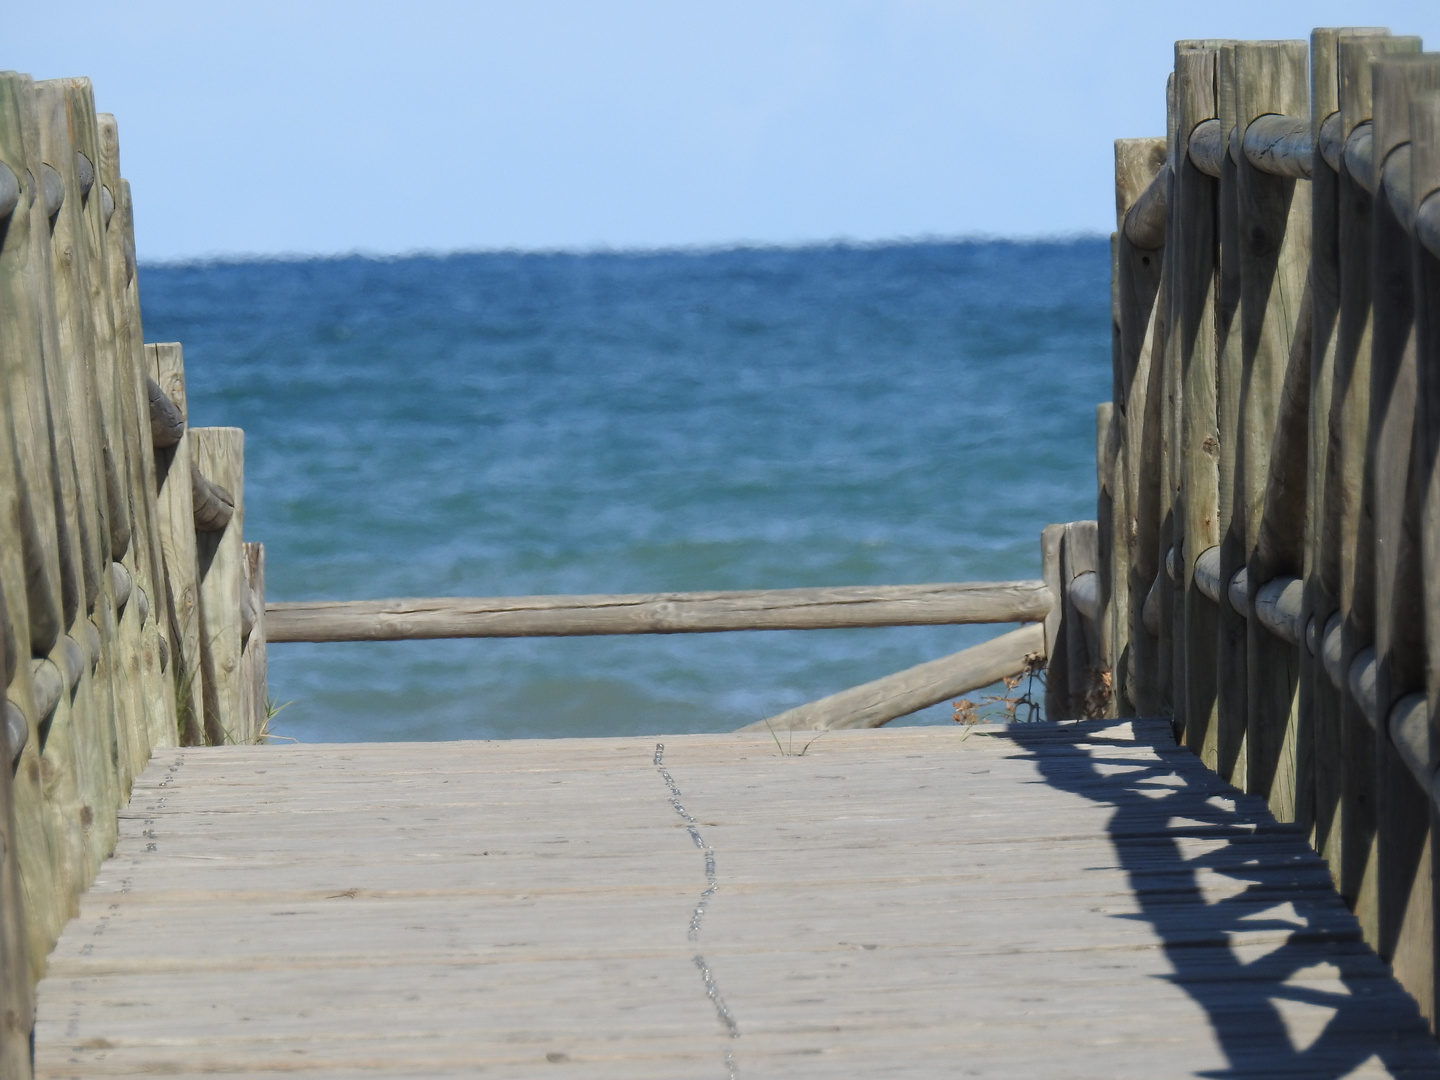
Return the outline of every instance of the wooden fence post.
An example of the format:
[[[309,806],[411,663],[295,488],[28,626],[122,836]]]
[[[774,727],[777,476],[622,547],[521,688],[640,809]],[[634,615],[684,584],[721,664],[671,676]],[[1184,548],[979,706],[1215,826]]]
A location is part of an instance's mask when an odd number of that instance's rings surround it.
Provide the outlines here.
[[[1220,595],[1217,606],[1216,679],[1216,754],[1219,773],[1233,785],[1243,789],[1246,783],[1248,746],[1246,718],[1246,618],[1227,601],[1227,584],[1244,564],[1248,551],[1245,541],[1246,501],[1239,492],[1241,456],[1238,452],[1242,377],[1241,290],[1237,164],[1232,153],[1221,150],[1218,217],[1219,267],[1216,293],[1216,407],[1220,449],[1217,491]],[[1235,44],[1222,45],[1217,58],[1217,110],[1223,147],[1227,149],[1238,119],[1235,86]]]
[[[1428,705],[1429,731],[1433,746],[1440,735],[1440,664],[1434,661],[1440,658],[1440,257],[1416,244],[1416,352],[1418,375],[1416,430],[1418,486],[1421,497],[1421,578],[1425,610],[1424,641],[1428,663],[1424,688]],[[1420,93],[1411,107],[1412,163],[1412,190],[1416,208],[1440,198],[1440,92]],[[1434,995],[1435,972],[1440,966],[1434,928],[1440,925],[1435,910],[1437,893],[1435,875],[1440,865],[1435,846],[1440,842],[1440,830],[1434,798],[1436,786],[1432,781],[1428,814],[1430,829],[1430,874],[1431,914],[1429,948],[1421,954],[1431,963],[1429,985]]]
[[[197,463],[203,476],[232,494],[235,512],[222,531],[200,533],[197,539],[201,657],[204,695],[204,727],[208,743],[215,745],[246,742],[252,739],[248,718],[241,713],[241,616],[243,540],[243,460],[244,432],[239,428],[190,428]]]
[[[1244,549],[1251,581],[1246,656],[1247,790],[1264,796],[1279,820],[1296,819],[1297,728],[1294,705],[1298,663],[1295,647],[1264,630],[1255,616],[1254,597],[1269,568],[1257,556],[1273,441],[1280,426],[1284,384],[1291,364],[1303,364],[1307,393],[1309,357],[1292,354],[1308,266],[1310,213],[1308,182],[1261,172],[1241,153],[1236,172],[1242,370],[1240,428],[1237,443],[1237,503],[1243,500],[1245,516]],[[1303,41],[1238,43],[1235,47],[1236,127],[1241,138],[1253,120],[1270,113],[1304,117],[1309,112],[1308,45]],[[1305,423],[1303,411],[1286,416],[1288,422]],[[1309,315],[1303,314],[1305,336],[1309,335]],[[1302,802],[1298,808],[1302,818],[1308,813]],[[1302,456],[1307,443],[1299,440]]]
[[[1219,439],[1216,407],[1215,305],[1218,181],[1202,173],[1189,158],[1189,138],[1198,125],[1216,116],[1215,84],[1218,59],[1218,44],[1176,50],[1176,75],[1178,127],[1173,194],[1167,240],[1174,251],[1171,267],[1174,277],[1170,298],[1182,393],[1179,439],[1181,504],[1183,512],[1177,526],[1178,614],[1184,625],[1185,661],[1177,698],[1184,698],[1184,742],[1212,769],[1217,767],[1217,731],[1215,716],[1217,606],[1194,585],[1195,558],[1218,543],[1218,483]]]
[[[1101,667],[1110,681],[1105,716],[1119,717],[1119,688],[1117,664],[1116,592],[1114,588],[1114,562],[1119,446],[1119,430],[1112,401],[1097,405],[1096,415],[1097,439],[1097,570],[1099,609],[1097,616]]]
[[[1418,783],[1391,740],[1387,721],[1395,701],[1427,684],[1419,541],[1422,482],[1414,438],[1417,413],[1415,310],[1416,246],[1404,223],[1414,209],[1406,189],[1401,206],[1393,202],[1389,174],[1397,172],[1403,189],[1411,182],[1410,104],[1419,93],[1440,88],[1440,55],[1426,54],[1379,61],[1373,65],[1373,161],[1376,180],[1372,240],[1374,279],[1369,465],[1373,500],[1376,680],[1377,848],[1379,875],[1378,952],[1390,961],[1427,1016],[1434,1016],[1433,901],[1431,890],[1430,827],[1433,805],[1429,792]]]
[[[1304,614],[1318,652],[1329,619],[1339,610],[1341,553],[1339,533],[1340,511],[1334,484],[1338,432],[1331,428],[1339,331],[1341,284],[1341,177],[1322,154],[1322,140],[1337,138],[1341,128],[1339,62],[1340,41],[1356,37],[1384,36],[1387,31],[1367,28],[1321,29],[1313,31],[1311,43],[1312,220],[1310,287],[1312,309],[1312,336],[1306,536]],[[1313,730],[1314,847],[1327,861],[1337,885],[1342,877],[1344,754],[1341,719],[1342,695],[1318,658],[1307,648],[1301,652],[1300,709]]]
[[[156,451],[158,522],[171,623],[170,630],[171,649],[170,674],[176,701],[178,737],[183,745],[203,745],[205,741],[197,544],[192,493],[193,441],[188,428],[173,445]],[[146,345],[152,378],[184,415],[188,415],[182,348],[178,342]]]
[[[1358,653],[1372,644],[1374,631],[1373,536],[1369,521],[1373,511],[1366,460],[1369,445],[1372,326],[1371,240],[1374,202],[1365,183],[1342,161],[1338,176],[1340,288],[1330,421],[1331,452],[1327,466],[1327,506],[1335,519],[1340,582],[1341,670],[1348,673]],[[1348,688],[1341,690],[1341,719],[1344,777],[1341,808],[1341,858],[1340,891],[1357,915],[1368,942],[1378,941],[1376,834],[1376,733]],[[1339,44],[1340,137],[1348,141],[1358,128],[1372,119],[1373,87],[1370,62],[1379,57],[1419,52],[1420,40],[1413,37],[1343,37]]]
[[[1164,334],[1164,300],[1160,293],[1164,247],[1139,247],[1125,232],[1128,212],[1161,172],[1165,164],[1166,142],[1161,138],[1118,140],[1115,144],[1118,230],[1116,240],[1119,342],[1115,408],[1120,412],[1113,583],[1117,629],[1116,681],[1122,714],[1156,715],[1160,709],[1155,679],[1159,641],[1144,623],[1144,606],[1156,584],[1160,483],[1160,364],[1155,356]]]
[[[240,683],[241,687],[241,712],[245,725],[244,742],[257,742],[266,732],[268,713],[267,658],[265,624],[265,556],[263,543],[245,543],[243,547],[242,570],[241,637]]]

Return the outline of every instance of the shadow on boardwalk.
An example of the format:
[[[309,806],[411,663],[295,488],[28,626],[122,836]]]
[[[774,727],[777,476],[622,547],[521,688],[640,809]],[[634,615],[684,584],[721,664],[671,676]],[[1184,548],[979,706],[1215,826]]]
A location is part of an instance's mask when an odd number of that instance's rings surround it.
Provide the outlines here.
[[[1440,1051],[1415,1003],[1361,939],[1359,927],[1331,887],[1327,869],[1296,828],[1276,823],[1259,799],[1237,793],[1172,740],[1165,722],[1138,721],[1134,738],[1106,738],[1107,723],[1012,725],[1006,735],[1031,753],[1048,784],[1115,808],[1107,831],[1135,894],[1140,914],[1120,917],[1145,919],[1160,938],[1174,973],[1170,978],[1204,1009],[1230,1067],[1195,1075],[1228,1078],[1274,1076],[1341,1078],[1370,1062],[1398,1076],[1440,1076]],[[1307,1005],[1335,1011],[1313,1043],[1297,1047],[1285,1018],[1286,1007]]]

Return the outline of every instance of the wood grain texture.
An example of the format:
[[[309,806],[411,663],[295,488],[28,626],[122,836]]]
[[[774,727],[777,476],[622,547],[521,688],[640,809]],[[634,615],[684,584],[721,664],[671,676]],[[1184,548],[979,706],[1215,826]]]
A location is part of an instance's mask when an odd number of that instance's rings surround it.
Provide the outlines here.
[[[1031,624],[945,657],[933,660],[788,710],[739,729],[743,731],[821,731],[848,728],[875,728],[925,708],[989,686],[1027,670],[1032,659],[1043,658],[1044,636],[1042,625]]]
[[[1339,46],[1343,39],[1384,33],[1371,29],[1316,29],[1311,36],[1311,119],[1315,153],[1312,168],[1312,209],[1310,285],[1312,332],[1307,488],[1304,615],[1322,629],[1339,609],[1340,574],[1339,511],[1331,484],[1339,434],[1331,425],[1339,334],[1340,278],[1341,159],[1337,149],[1343,140],[1339,90]],[[1302,652],[1298,698],[1302,713],[1310,717],[1314,750],[1314,841],[1339,881],[1342,864],[1343,748],[1341,722],[1342,695],[1318,656],[1313,662]]]
[[[1241,490],[1243,456],[1240,452],[1241,410],[1244,364],[1242,321],[1242,235],[1240,231],[1237,160],[1229,151],[1221,155],[1217,223],[1219,243],[1215,325],[1216,331],[1217,428],[1220,446],[1217,486],[1219,547],[1218,577],[1223,591],[1245,565],[1248,552],[1245,535],[1247,503]],[[1244,787],[1248,770],[1247,679],[1246,667],[1248,620],[1223,601],[1217,609],[1216,674],[1216,751],[1218,772],[1236,786]],[[1217,58],[1217,114],[1227,147],[1238,124],[1235,61],[1236,46],[1222,45]]]
[[[1304,366],[1303,380],[1308,390],[1309,354],[1293,348],[1299,331],[1308,339],[1310,315],[1303,298],[1309,258],[1310,203],[1308,182],[1260,171],[1245,158],[1237,164],[1236,189],[1241,299],[1241,407],[1237,449],[1237,500],[1243,500],[1245,517],[1244,546],[1249,577],[1257,586],[1269,578],[1257,557],[1264,522],[1263,509],[1288,372],[1298,363]],[[1294,648],[1265,631],[1254,616],[1252,592],[1246,650],[1247,790],[1264,795],[1279,818],[1309,822],[1307,761],[1295,706],[1299,659]],[[1266,114],[1309,115],[1308,45],[1306,41],[1241,43],[1235,46],[1236,127],[1243,133],[1255,119]],[[1303,539],[1303,516],[1287,523],[1294,534]],[[1303,456],[1308,444],[1303,432],[1291,441]],[[1308,417],[1307,409],[1286,414],[1302,425]]]
[[[241,597],[240,711],[244,718],[250,741],[258,741],[267,728],[269,703],[266,625],[265,580],[265,552],[263,543],[245,543],[243,547]]]
[[[1095,588],[1095,618],[1100,638],[1100,663],[1110,685],[1106,715],[1112,717],[1120,716],[1117,661],[1118,654],[1117,609],[1114,576],[1116,554],[1115,533],[1118,482],[1120,473],[1119,448],[1119,429],[1112,401],[1097,405],[1097,557]]]
[[[992,1076],[1162,1078],[1221,1072],[1236,1077],[1440,1076],[1440,1054],[1413,1005],[1367,948],[1303,838],[1175,748],[1164,721],[832,732],[800,756],[781,756],[768,733],[653,738],[170,750],[137,783],[119,846],[56,951],[39,993],[38,1076],[287,1074],[320,1078],[579,1074],[596,1077],[833,1076],[935,1077],[963,1068]]]
[[[1158,545],[1160,470],[1161,364],[1155,360],[1157,347],[1163,349],[1167,312],[1160,290],[1164,253],[1137,249],[1123,234],[1124,215],[1166,164],[1167,143],[1164,138],[1117,140],[1115,144],[1117,233],[1114,275],[1115,338],[1113,396],[1118,412],[1114,583],[1115,587],[1119,711],[1153,713],[1159,708],[1155,675],[1158,655],[1155,635],[1143,626],[1143,608],[1158,566]]]
[[[215,745],[251,742],[256,735],[242,711],[240,678],[243,535],[243,431],[236,428],[191,427],[188,435],[193,441],[196,467],[234,495],[234,512],[223,531],[197,533],[200,638],[204,705],[203,724],[208,744]]]
[[[1387,181],[1395,170],[1403,171],[1404,202],[1395,202],[1395,184],[1381,183],[1375,193],[1372,239],[1374,284],[1368,463],[1372,478],[1375,694],[1377,779],[1378,949],[1420,1000],[1422,1011],[1433,1017],[1436,1001],[1430,820],[1434,812],[1427,784],[1419,784],[1390,739],[1385,721],[1395,702],[1427,685],[1420,535],[1421,506],[1425,485],[1415,439],[1418,382],[1415,312],[1415,261],[1419,252],[1404,223],[1410,215],[1410,161],[1399,152],[1410,144],[1410,105],[1419,92],[1440,89],[1440,56],[1426,54],[1380,60],[1372,66],[1375,160]]]
[[[1177,343],[1182,396],[1179,440],[1182,517],[1177,526],[1180,580],[1175,585],[1185,647],[1184,683],[1176,688],[1184,700],[1184,742],[1210,767],[1218,765],[1216,713],[1216,642],[1218,613],[1214,602],[1195,583],[1195,558],[1219,542],[1218,494],[1220,446],[1217,405],[1215,308],[1217,277],[1219,182],[1195,166],[1188,136],[1183,136],[1177,150],[1173,238],[1175,283],[1171,291],[1172,318],[1179,329]],[[1216,89],[1218,46],[1176,52],[1176,78],[1179,131],[1191,133],[1212,122],[1218,129]]]
[[[1327,483],[1327,508],[1333,506],[1339,567],[1339,610],[1341,617],[1341,671],[1349,672],[1357,655],[1374,642],[1373,494],[1366,464],[1370,440],[1370,387],[1371,383],[1374,201],[1363,177],[1352,174],[1349,153],[1339,174],[1340,298],[1331,408],[1332,445]],[[1345,772],[1342,796],[1342,858],[1340,888],[1356,912],[1369,942],[1378,941],[1376,829],[1376,735],[1359,704],[1347,690],[1341,697],[1341,734]],[[1347,141],[1373,118],[1372,62],[1380,57],[1420,52],[1421,42],[1415,37],[1360,37],[1340,39],[1338,69],[1341,134]]]
[[[1044,618],[1053,603],[1051,594],[1041,581],[1021,581],[674,593],[332,601],[277,602],[267,605],[267,635],[270,642],[388,640],[470,637],[574,636],[605,634],[681,633],[1035,621]]]
[[[1428,791],[1435,793],[1434,755],[1440,744],[1440,665],[1433,660],[1440,657],[1440,523],[1440,413],[1440,248],[1421,246],[1416,249],[1414,288],[1417,377],[1415,436],[1416,488],[1419,499],[1420,576],[1424,607],[1423,641],[1425,654],[1429,660],[1419,695],[1425,703],[1424,735],[1430,750]],[[1413,190],[1417,207],[1440,207],[1440,118],[1440,91],[1417,94],[1410,110],[1411,134],[1415,151],[1412,156]],[[1429,865],[1432,904],[1436,893],[1437,843],[1440,839],[1434,808],[1429,809],[1430,838]]]
[[[157,515],[171,624],[168,634],[172,643],[170,679],[175,692],[178,740],[185,745],[204,744],[204,683],[200,645],[199,574],[192,477],[194,467],[193,446],[186,430],[171,446],[156,449]],[[184,418],[186,403],[183,350],[178,342],[146,345],[151,376]]]

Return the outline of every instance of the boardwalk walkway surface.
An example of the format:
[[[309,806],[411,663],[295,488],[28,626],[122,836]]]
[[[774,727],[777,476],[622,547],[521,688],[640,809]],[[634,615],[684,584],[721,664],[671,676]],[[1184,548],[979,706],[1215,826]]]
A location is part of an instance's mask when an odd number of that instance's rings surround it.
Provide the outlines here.
[[[174,1076],[663,1078],[908,1077],[1106,1078],[1440,1076],[1440,1054],[1413,1005],[1366,946],[1306,842],[1174,747],[1165,722],[1103,722],[996,729],[908,729],[830,733],[801,756],[783,756],[764,734],[546,741],[174,749],[159,753],[136,784],[118,848],[60,941],[38,995],[37,1072],[40,1077]]]

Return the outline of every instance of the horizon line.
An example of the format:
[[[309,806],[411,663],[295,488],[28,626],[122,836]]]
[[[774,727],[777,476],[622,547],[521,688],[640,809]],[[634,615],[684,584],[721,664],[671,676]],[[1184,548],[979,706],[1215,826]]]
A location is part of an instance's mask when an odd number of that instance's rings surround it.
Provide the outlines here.
[[[385,262],[415,259],[444,259],[470,256],[573,257],[617,256],[622,257],[703,256],[745,251],[762,252],[791,252],[836,249],[858,250],[909,247],[1003,244],[1008,245],[1066,244],[1107,240],[1106,234],[1098,231],[1076,230],[1056,233],[1007,235],[984,233],[952,235],[927,234],[868,240],[846,238],[788,241],[740,240],[708,243],[624,246],[607,244],[523,247],[519,246],[459,248],[450,249],[418,248],[397,252],[383,252],[358,248],[335,252],[226,252],[156,258],[144,256],[136,260],[141,268],[170,269],[205,266],[271,263],[331,262],[350,260]]]

